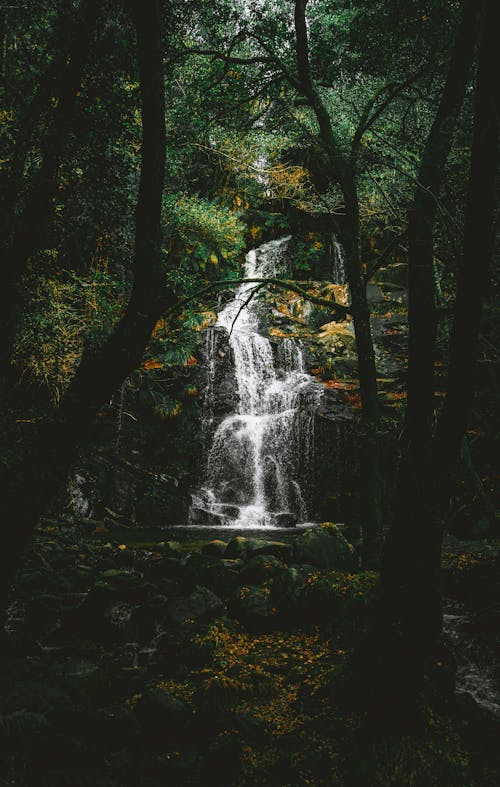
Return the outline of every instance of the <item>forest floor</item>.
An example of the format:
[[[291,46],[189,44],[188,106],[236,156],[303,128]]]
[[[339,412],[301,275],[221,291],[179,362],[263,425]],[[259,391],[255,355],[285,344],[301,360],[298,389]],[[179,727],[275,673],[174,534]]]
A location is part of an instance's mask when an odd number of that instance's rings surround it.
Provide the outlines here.
[[[435,698],[430,691],[418,736],[367,744],[363,734],[363,716],[348,710],[342,692],[351,654],[369,625],[377,594],[378,574],[353,569],[353,557],[338,529],[319,528],[315,537],[288,534],[283,541],[233,538],[227,546],[186,531],[181,541],[157,540],[173,536],[134,528],[117,531],[100,522],[44,521],[22,569],[10,609],[1,675],[0,740],[1,759],[0,784],[31,787],[124,787],[156,787],[163,784],[290,785],[498,785],[498,720],[481,710],[470,694]],[[451,600],[475,612],[475,634],[492,641],[499,635],[494,613],[500,602],[495,559],[499,541],[460,542],[449,538],[444,555],[446,593]],[[452,656],[435,670],[453,673]],[[328,538],[335,547],[336,559],[329,558]]]

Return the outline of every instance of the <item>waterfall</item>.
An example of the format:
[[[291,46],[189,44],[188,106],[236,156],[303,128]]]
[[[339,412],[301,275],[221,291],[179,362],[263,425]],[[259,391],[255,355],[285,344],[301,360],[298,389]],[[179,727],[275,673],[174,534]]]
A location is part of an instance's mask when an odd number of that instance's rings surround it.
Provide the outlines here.
[[[346,284],[347,278],[345,263],[345,255],[343,247],[338,241],[334,234],[332,237],[333,258],[332,273],[333,283],[341,285]]]
[[[261,331],[261,318],[266,307],[254,297],[255,284],[246,283],[239,286],[234,297],[220,312],[214,331],[225,330],[232,353],[237,394],[235,410],[224,417],[213,431],[203,485],[193,497],[190,518],[191,524],[232,526],[242,528],[292,526],[307,518],[314,450],[314,415],[321,396],[321,387],[306,373],[302,345],[292,338],[280,339],[276,348]],[[277,277],[285,269],[287,247],[291,238],[287,237],[264,245],[247,253],[244,269],[245,278]],[[217,345],[212,336],[207,336],[206,345],[208,387],[205,402],[205,424],[213,425],[212,406],[218,359]]]

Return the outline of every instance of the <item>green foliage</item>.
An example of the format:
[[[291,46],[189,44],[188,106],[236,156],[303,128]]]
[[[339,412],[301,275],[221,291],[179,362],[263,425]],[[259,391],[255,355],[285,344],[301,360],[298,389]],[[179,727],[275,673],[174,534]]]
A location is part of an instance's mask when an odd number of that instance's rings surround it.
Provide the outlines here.
[[[29,301],[22,316],[13,351],[13,363],[22,379],[28,384],[45,388],[54,404],[59,401],[78,365],[85,345],[92,347],[100,344],[111,331],[123,308],[122,287],[118,281],[103,270],[96,270],[89,276],[81,277],[70,271],[59,271],[57,277],[33,275],[25,280]]]
[[[184,252],[185,266],[193,272],[204,271],[208,264],[219,265],[219,258],[230,263],[236,261],[243,248],[244,242],[244,225],[238,212],[234,212],[219,203],[184,194],[168,195],[164,201],[164,218],[167,235],[174,244],[180,244]]]

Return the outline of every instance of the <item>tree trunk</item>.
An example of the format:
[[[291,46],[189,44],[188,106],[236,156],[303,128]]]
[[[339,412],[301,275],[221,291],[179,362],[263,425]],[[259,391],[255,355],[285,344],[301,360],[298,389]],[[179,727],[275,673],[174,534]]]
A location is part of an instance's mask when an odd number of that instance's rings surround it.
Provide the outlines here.
[[[359,208],[355,176],[353,171],[349,177],[345,177],[343,186],[346,216],[346,228],[344,234],[347,274],[351,299],[351,305],[354,324],[362,409],[362,425],[360,467],[361,471],[362,525],[362,536],[363,548],[362,561],[365,568],[374,567],[378,565],[382,543],[382,515],[381,488],[379,466],[379,412],[375,357],[365,283],[363,278],[361,260]]]
[[[0,517],[5,524],[4,545],[0,553],[0,603],[5,603],[17,570],[19,560],[39,517],[46,510],[59,486],[65,481],[79,443],[84,440],[92,426],[98,409],[106,405],[113,393],[139,363],[155,323],[169,300],[162,289],[161,210],[165,160],[165,119],[163,71],[158,0],[137,1],[133,4],[136,22],[141,90],[143,135],[141,175],[137,207],[134,267],[135,276],[131,298],[124,316],[113,335],[97,353],[85,355],[60,409],[53,420],[44,424],[34,439],[24,462],[10,470],[2,480],[0,490]]]
[[[500,53],[496,33],[500,25],[500,4],[494,0],[487,0],[480,50],[476,92],[474,130],[465,222],[463,255],[459,263],[453,328],[451,337],[446,400],[437,430],[437,444],[440,456],[451,464],[457,457],[468,423],[472,407],[482,308],[487,288],[490,262],[492,257],[496,203],[496,183],[499,161],[499,131],[500,99],[496,82],[500,71]]]
[[[417,710],[425,669],[441,631],[441,604],[440,571],[442,528],[436,517],[434,492],[436,471],[433,438],[434,362],[436,327],[433,269],[433,227],[444,170],[473,59],[476,39],[478,11],[477,4],[468,3],[458,32],[440,105],[425,148],[418,176],[420,185],[410,212],[409,237],[410,334],[406,444],[399,478],[395,516],[386,541],[383,557],[381,599],[375,639],[377,676],[373,681],[375,714],[400,727],[413,721]]]
[[[71,126],[78,92],[80,88],[92,36],[94,32],[99,5],[98,0],[84,0],[73,34],[74,40],[69,55],[69,60],[59,81],[59,91],[54,118],[47,135],[42,163],[28,192],[24,206],[20,209],[20,194],[23,185],[22,176],[32,134],[43,108],[48,85],[39,86],[27,114],[22,132],[18,139],[5,191],[2,245],[2,264],[0,270],[0,376],[7,377],[15,321],[22,305],[21,281],[30,258],[41,247],[51,214],[52,204],[57,188],[57,176],[64,148],[64,143]],[[51,68],[46,76],[51,77]],[[56,64],[62,65],[57,58]]]
[[[378,565],[382,536],[382,514],[379,466],[379,445],[378,432],[379,424],[375,358],[370,322],[370,316],[362,270],[360,250],[360,227],[359,206],[355,171],[345,156],[335,135],[329,114],[311,78],[305,11],[307,0],[295,0],[295,22],[297,65],[301,90],[314,112],[318,123],[320,136],[330,161],[331,180],[340,184],[345,204],[345,229],[343,235],[346,257],[347,276],[352,302],[352,310],[356,343],[362,412],[362,432],[360,494],[362,501],[363,564],[368,567]]]
[[[409,290],[409,330],[408,402],[405,437],[409,452],[413,454],[419,465],[428,464],[433,428],[434,404],[434,373],[436,330],[436,314],[434,272],[434,226],[446,164],[453,140],[453,134],[462,104],[474,56],[480,3],[475,0],[466,0],[462,21],[458,30],[448,69],[448,74],[438,109],[425,146],[417,176],[418,184],[409,214],[408,232]]]

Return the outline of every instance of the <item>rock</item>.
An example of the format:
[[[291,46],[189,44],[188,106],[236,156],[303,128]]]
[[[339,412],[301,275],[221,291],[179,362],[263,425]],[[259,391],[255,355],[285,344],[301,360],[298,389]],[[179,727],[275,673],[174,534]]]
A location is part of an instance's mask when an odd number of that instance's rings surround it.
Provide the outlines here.
[[[248,539],[240,536],[239,536],[232,539],[228,544],[225,553],[225,558],[244,558],[248,553]]]
[[[308,577],[318,572],[314,566],[300,566],[290,566],[281,573],[276,576],[271,585],[271,595],[272,603],[278,608],[280,613],[287,622],[293,622],[296,614],[296,610],[300,601],[303,588],[306,584]]]
[[[203,546],[201,551],[204,555],[217,557],[221,557],[226,553],[227,543],[221,540],[217,539],[207,543]]]
[[[297,517],[293,514],[289,512],[280,512],[275,515],[275,523],[277,527],[288,528],[295,527],[298,523]]]
[[[285,559],[291,558],[292,554],[292,546],[282,542],[263,539],[251,538],[246,538],[239,536],[231,540],[228,545],[225,553],[225,557],[230,558],[246,558],[261,554],[266,555],[273,555]]]
[[[166,542],[159,542],[158,547],[161,551],[165,557],[181,558],[183,555],[183,551],[182,546],[179,542],[173,541],[168,541]]]
[[[270,540],[258,539],[248,539],[248,554],[252,556],[255,555],[272,555],[280,558],[284,560],[291,558],[293,550],[291,545],[283,542]]]
[[[152,582],[165,579],[172,580],[182,580],[186,573],[185,566],[181,560],[171,557],[166,557],[153,563],[149,568],[147,572],[147,578]]]
[[[203,583],[217,594],[224,596],[230,595],[238,583],[239,573],[245,563],[240,560],[233,560],[219,559],[206,568],[203,574]]]
[[[274,620],[274,610],[271,605],[269,593],[267,589],[258,587],[251,585],[246,585],[238,588],[235,598],[233,599],[232,608],[234,614],[240,621],[253,630],[260,631],[267,631],[272,628]]]
[[[138,523],[148,526],[159,527],[168,525],[180,525],[186,522],[189,512],[190,501],[186,493],[171,483],[166,483],[153,488],[136,504],[135,517]]]
[[[373,278],[373,280],[383,286],[386,284],[390,284],[405,288],[408,286],[408,267],[406,263],[393,263],[382,268],[377,272]]]
[[[262,584],[279,573],[284,571],[283,565],[280,559],[273,555],[262,554],[258,554],[253,556],[243,568],[240,573],[239,577],[241,582],[256,585]]]
[[[341,571],[354,571],[357,567],[357,561],[354,549],[344,537],[338,527],[332,523],[324,523],[319,527],[307,530],[295,539],[294,546],[294,557],[297,562],[308,563],[323,569],[333,569]]]
[[[182,623],[188,620],[209,620],[219,616],[224,612],[224,605],[221,599],[206,587],[197,586],[190,596],[170,601],[167,607],[167,613],[168,617],[172,623]]]

